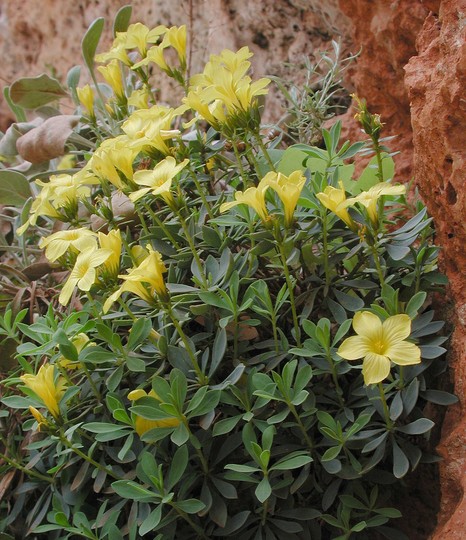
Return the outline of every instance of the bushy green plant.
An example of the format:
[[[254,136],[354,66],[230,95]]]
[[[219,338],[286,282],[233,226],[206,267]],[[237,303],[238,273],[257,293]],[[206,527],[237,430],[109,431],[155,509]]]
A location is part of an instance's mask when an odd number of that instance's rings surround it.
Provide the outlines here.
[[[2,529],[22,537],[111,539],[174,538],[308,539],[396,537],[390,521],[402,515],[390,495],[397,482],[421,462],[434,459],[422,450],[434,423],[423,415],[425,402],[448,404],[455,398],[432,388],[432,379],[444,369],[442,322],[435,320],[426,295],[445,281],[437,269],[437,249],[432,243],[431,221],[419,201],[413,209],[404,201],[405,186],[392,184],[394,160],[380,143],[381,121],[359,100],[357,114],[369,138],[366,143],[340,143],[340,123],[323,132],[324,148],[301,144],[286,148],[263,141],[260,129],[261,100],[270,81],[249,79],[249,49],[212,55],[203,73],[187,79],[186,27],[149,29],[140,23],[130,25],[128,7],[117,15],[115,41],[109,52],[94,56],[104,21],[97,19],[83,39],[83,55],[95,85],[79,88],[76,67],[68,75],[68,87],[84,115],[67,146],[76,163],[63,173],[42,175],[33,201],[18,217],[24,250],[38,241],[53,268],[43,283],[59,288],[57,272],[68,270],[57,301],[26,325],[26,311],[12,305],[1,320],[0,335],[17,343],[17,366],[3,383],[3,405],[24,412],[24,445],[18,444],[18,431],[4,438],[3,471],[17,467],[27,480],[10,495],[8,513],[0,522]],[[186,98],[177,110],[157,104],[149,76],[155,64],[186,90]],[[50,89],[30,91],[21,80],[8,93],[17,108],[42,106],[52,93]],[[372,149],[376,154],[360,177],[354,180],[354,155]],[[95,62],[104,63],[100,69],[109,85],[96,82]]]

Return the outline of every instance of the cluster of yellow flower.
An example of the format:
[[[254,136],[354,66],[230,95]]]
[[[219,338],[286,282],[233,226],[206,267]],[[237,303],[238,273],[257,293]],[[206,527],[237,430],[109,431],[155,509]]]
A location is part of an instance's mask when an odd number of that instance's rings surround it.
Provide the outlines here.
[[[251,113],[251,107],[257,96],[264,95],[268,92],[267,87],[271,81],[265,77],[253,82],[247,74],[251,65],[248,59],[253,55],[246,46],[235,53],[226,49],[219,55],[212,55],[202,74],[196,75],[191,78],[189,91],[187,97],[182,101],[195,111],[218,131],[233,134],[237,128],[246,128],[250,125]]]

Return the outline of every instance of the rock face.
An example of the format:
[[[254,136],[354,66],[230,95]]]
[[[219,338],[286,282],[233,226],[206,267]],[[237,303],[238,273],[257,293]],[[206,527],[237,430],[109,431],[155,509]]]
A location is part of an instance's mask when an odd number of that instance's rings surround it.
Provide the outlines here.
[[[450,281],[450,289],[454,304],[453,324],[455,328],[451,342],[450,364],[456,393],[460,399],[460,405],[450,409],[445,420],[442,439],[438,449],[444,460],[441,466],[442,495],[438,527],[433,540],[454,540],[464,538],[466,527],[466,501],[464,494],[466,487],[466,424],[465,417],[466,397],[465,393],[466,371],[465,361],[466,291],[464,284],[466,261],[465,245],[466,231],[464,220],[466,204],[466,135],[464,127],[466,123],[466,101],[463,96],[466,83],[466,1],[444,0],[440,2],[431,2],[433,11],[426,18],[416,41],[417,53],[406,66],[405,84],[410,98],[414,148],[414,172],[421,194],[436,225],[438,243],[443,246],[443,264]]]
[[[173,0],[169,3],[158,0],[133,0],[133,18],[152,26],[159,24],[188,24],[194,36],[192,51],[192,72],[198,70],[211,52],[248,45],[255,54],[254,61],[255,76],[283,75],[286,62],[299,64],[303,55],[317,55],[319,50],[329,49],[331,39],[340,38],[345,51],[362,52],[346,77],[346,88],[367,99],[370,111],[380,113],[388,135],[398,135],[392,146],[402,151],[397,163],[397,179],[407,181],[413,177],[436,225],[437,243],[443,247],[441,262],[450,282],[449,293],[453,308],[450,319],[455,328],[451,342],[449,358],[454,389],[461,401],[447,413],[438,450],[444,459],[440,466],[442,498],[437,528],[431,538],[435,540],[457,540],[464,538],[466,527],[466,436],[465,411],[466,359],[465,355],[466,293],[464,282],[466,229],[464,223],[466,204],[466,101],[464,97],[466,78],[466,0],[266,0],[247,2],[240,0]],[[127,3],[123,0],[81,0],[70,4],[55,0],[23,0],[23,2],[5,2],[0,5],[0,49],[2,53],[2,81],[7,84],[21,76],[34,76],[47,69],[63,80],[73,63],[80,63],[80,42],[87,27],[96,17],[103,16],[109,22],[118,8]],[[0,128],[4,128],[14,119],[0,100]],[[269,99],[269,119],[277,118],[277,96]],[[344,118],[347,132],[357,133],[349,113]],[[102,42],[102,48],[111,42],[111,29],[108,23]],[[162,98],[167,99],[170,92],[161,82]]]

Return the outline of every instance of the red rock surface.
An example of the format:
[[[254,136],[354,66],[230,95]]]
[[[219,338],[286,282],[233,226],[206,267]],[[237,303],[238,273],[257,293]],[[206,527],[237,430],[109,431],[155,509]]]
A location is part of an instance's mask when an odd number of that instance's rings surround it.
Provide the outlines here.
[[[438,450],[445,459],[441,465],[441,510],[432,540],[457,540],[466,538],[466,423],[466,359],[465,355],[466,295],[464,276],[466,261],[465,198],[466,99],[464,95],[466,76],[466,0],[265,0],[249,2],[242,0],[173,0],[169,3],[158,0],[133,0],[134,18],[149,25],[189,23],[191,13],[195,40],[193,44],[193,70],[198,69],[208,53],[248,44],[255,54],[254,63],[256,77],[266,74],[281,75],[285,62],[298,63],[303,54],[313,54],[320,49],[328,48],[331,39],[339,35],[347,51],[363,50],[346,79],[348,89],[367,99],[370,110],[381,114],[388,135],[397,135],[391,146],[403,152],[397,158],[397,180],[409,181],[413,177],[434,220],[437,231],[437,243],[442,246],[442,265],[450,281],[449,294],[453,307],[450,319],[455,328],[450,346],[451,375],[460,403],[447,413]],[[25,0],[0,3],[0,49],[2,53],[2,83],[10,83],[19,76],[36,76],[48,65],[53,67],[62,80],[71,65],[80,62],[80,41],[88,25],[98,16],[111,17],[126,0],[79,0],[73,3],[59,0]],[[0,98],[0,126],[5,127],[12,118]],[[345,118],[346,133],[355,135],[357,128],[349,112]],[[108,24],[102,46],[110,42],[110,29]],[[410,540],[427,538],[419,535]]]
[[[450,281],[450,293],[454,303],[454,313],[451,320],[455,328],[451,341],[450,367],[456,393],[460,400],[460,405],[450,408],[444,423],[442,437],[438,450],[444,459],[440,467],[442,492],[441,508],[434,540],[458,540],[466,538],[466,500],[464,493],[466,486],[466,397],[465,393],[466,373],[465,338],[466,314],[466,291],[464,278],[466,270],[466,231],[465,224],[466,194],[466,101],[464,91],[466,87],[466,1],[444,0],[430,3],[433,10],[425,20],[416,44],[419,53],[407,63],[405,83],[410,97],[414,148],[414,174],[422,196],[436,224],[437,241],[443,248],[442,262]]]

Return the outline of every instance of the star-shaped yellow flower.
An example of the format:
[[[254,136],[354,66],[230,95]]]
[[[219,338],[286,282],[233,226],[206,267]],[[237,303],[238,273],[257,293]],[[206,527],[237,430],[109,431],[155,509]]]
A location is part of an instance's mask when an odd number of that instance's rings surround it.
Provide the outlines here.
[[[390,374],[390,361],[402,366],[421,363],[420,348],[414,344],[406,341],[411,332],[411,318],[405,314],[401,314],[389,317],[383,323],[377,315],[367,311],[362,311],[355,314],[353,321],[353,327],[357,334],[344,340],[337,352],[345,360],[355,360],[363,358],[363,377],[366,385],[380,383]]]

